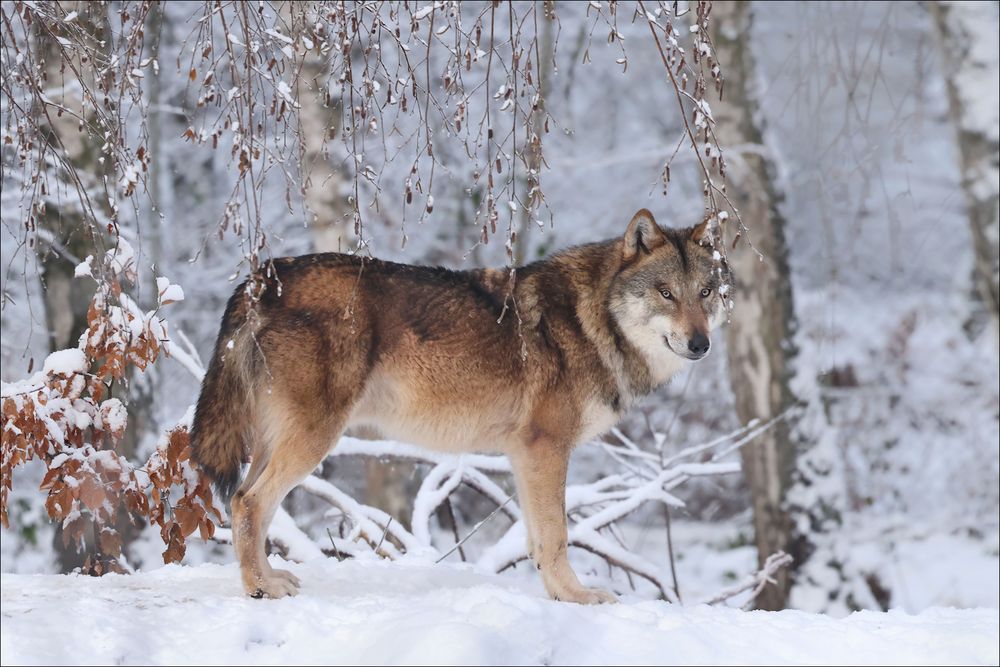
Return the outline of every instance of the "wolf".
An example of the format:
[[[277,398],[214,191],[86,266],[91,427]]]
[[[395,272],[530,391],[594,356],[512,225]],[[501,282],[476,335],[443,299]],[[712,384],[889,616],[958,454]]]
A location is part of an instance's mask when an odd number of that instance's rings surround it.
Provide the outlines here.
[[[608,431],[635,402],[710,350],[710,332],[725,319],[731,278],[726,262],[715,250],[708,221],[686,229],[662,228],[645,208],[632,216],[623,236],[566,250],[518,269],[512,282],[509,269],[456,270],[401,264],[355,255],[327,253],[275,259],[237,288],[227,304],[212,359],[202,385],[191,432],[192,455],[231,506],[233,538],[245,591],[251,596],[276,598],[297,593],[300,581],[291,573],[271,567],[264,552],[267,528],[284,496],[319,465],[347,427],[369,427],[386,437],[446,452],[501,452],[509,457],[525,522],[529,551],[550,597],[579,604],[615,601],[613,593],[583,586],[568,563],[565,489],[569,457],[574,446]],[[249,469],[241,484],[242,464],[249,459]]]

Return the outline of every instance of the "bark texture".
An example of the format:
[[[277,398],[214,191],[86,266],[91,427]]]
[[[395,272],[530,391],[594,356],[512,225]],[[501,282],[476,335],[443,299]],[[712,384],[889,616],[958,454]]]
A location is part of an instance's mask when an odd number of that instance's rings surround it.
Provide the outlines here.
[[[996,349],[1000,352],[1000,256],[1000,132],[1000,55],[998,51],[997,26],[1000,15],[1000,5],[996,2],[954,2],[942,1],[933,3],[936,27],[942,56],[952,119],[956,129],[960,161],[961,179],[974,246],[976,291],[991,319]]]
[[[763,150],[747,150],[737,154],[738,146],[761,147],[763,133],[759,123],[759,104],[755,97],[757,74],[750,46],[752,7],[749,2],[717,2],[711,13],[712,37],[725,79],[723,100],[712,103],[718,139],[727,152],[728,193],[750,231],[753,244],[764,259],[744,244],[730,254],[730,262],[737,281],[735,308],[728,329],[728,359],[737,412],[742,424],[758,418],[763,422],[782,413],[795,402],[789,384],[794,347],[792,341],[795,325],[784,229],[786,224],[778,209],[779,196],[773,180],[774,169]],[[795,466],[796,450],[787,422],[781,421],[742,450],[743,467],[752,502],[759,566],[774,552],[792,552],[792,523],[784,503]],[[756,601],[762,609],[782,609],[787,603],[791,581],[789,569],[783,569],[776,574],[777,585],[767,587]]]

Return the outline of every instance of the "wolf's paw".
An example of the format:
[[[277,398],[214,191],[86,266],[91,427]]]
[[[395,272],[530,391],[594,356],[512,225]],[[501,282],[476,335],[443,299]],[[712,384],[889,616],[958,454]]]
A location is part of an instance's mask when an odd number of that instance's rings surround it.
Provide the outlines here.
[[[294,574],[284,570],[275,569],[263,575],[255,580],[252,585],[246,586],[251,598],[278,598],[297,595],[299,588],[299,580]]]
[[[280,569],[273,569],[271,573],[274,576],[284,579],[292,584],[296,589],[296,593],[300,585],[300,581],[298,577],[289,571]]]
[[[561,591],[552,597],[557,600],[582,604],[595,604],[614,603],[618,601],[617,597],[612,593],[599,588],[594,588],[580,587]]]

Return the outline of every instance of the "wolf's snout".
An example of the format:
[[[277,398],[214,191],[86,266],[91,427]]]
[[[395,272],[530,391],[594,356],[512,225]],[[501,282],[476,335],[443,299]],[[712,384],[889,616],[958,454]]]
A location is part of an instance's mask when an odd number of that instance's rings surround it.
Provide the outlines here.
[[[696,333],[689,339],[688,346],[689,350],[695,358],[700,358],[707,354],[710,347],[710,339],[704,334],[700,333]]]

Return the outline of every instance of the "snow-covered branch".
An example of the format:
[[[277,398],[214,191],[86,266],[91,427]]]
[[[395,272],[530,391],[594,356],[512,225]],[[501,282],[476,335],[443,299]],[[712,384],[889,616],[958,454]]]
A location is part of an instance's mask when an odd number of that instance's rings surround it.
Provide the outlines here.
[[[676,455],[662,460],[659,454],[644,449],[618,431],[614,433],[624,446],[614,447],[604,442],[592,443],[617,461],[633,461],[637,463],[591,483],[572,485],[566,489],[566,509],[570,519],[569,544],[593,553],[611,565],[650,581],[665,599],[677,601],[666,568],[632,552],[610,538],[617,524],[651,501],[669,507],[683,507],[684,502],[672,492],[692,477],[731,474],[740,471],[738,462],[717,460],[745,445],[775,422],[753,423],[706,443],[685,448]],[[415,462],[431,467],[414,500],[410,531],[406,531],[381,510],[363,505],[324,480],[311,476],[302,483],[301,488],[333,504],[353,525],[350,538],[375,547],[384,533],[391,537],[379,551],[392,559],[415,548],[437,550],[433,525],[436,510],[461,488],[470,487],[491,500],[496,508],[489,518],[502,511],[511,523],[499,540],[482,552],[475,561],[482,570],[500,572],[529,557],[521,511],[515,502],[491,476],[509,476],[511,467],[505,457],[474,454],[456,455],[434,452],[403,443],[343,437],[333,450],[332,456],[354,456]],[[482,526],[482,521],[461,539],[460,545]],[[704,462],[682,462],[696,455],[709,459]]]
[[[766,585],[775,583],[774,575],[782,568],[790,565],[793,561],[793,557],[784,552],[779,552],[769,556],[766,560],[763,568],[756,572],[747,576],[737,583],[720,591],[712,596],[700,601],[700,604],[715,605],[748,591],[752,591],[751,595],[743,605],[744,609],[751,609],[756,598]]]

